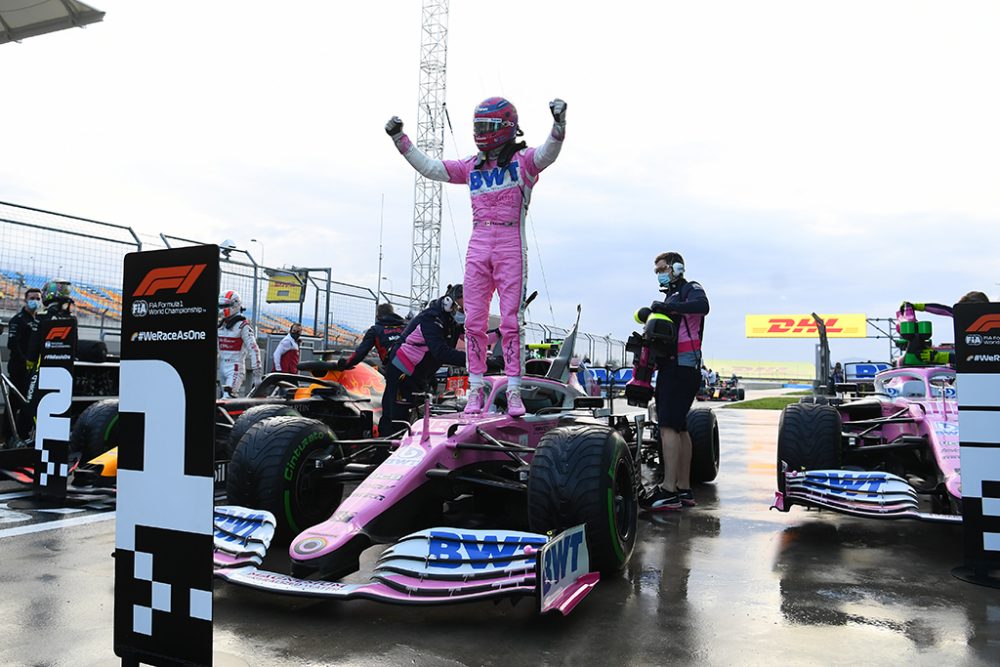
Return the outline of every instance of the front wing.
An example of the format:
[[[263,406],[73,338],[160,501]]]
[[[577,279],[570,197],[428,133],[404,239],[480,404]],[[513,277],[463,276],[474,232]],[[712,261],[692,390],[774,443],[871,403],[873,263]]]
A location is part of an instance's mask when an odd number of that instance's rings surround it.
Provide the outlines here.
[[[886,472],[863,472],[840,470],[817,470],[813,471],[784,471],[785,492],[777,491],[772,509],[788,511],[792,505],[800,505],[831,510],[855,516],[885,519],[913,519],[936,522],[961,523],[963,517],[956,515],[920,512],[916,490],[901,477]]]
[[[275,521],[271,513],[232,506],[215,507],[215,576],[234,584],[281,594],[343,600],[364,599],[401,604],[440,604],[502,597],[539,596],[539,612],[558,611],[565,616],[593,589],[600,575],[590,571],[584,525],[577,526],[552,537],[527,532],[444,528],[431,528],[404,537],[382,553],[368,583],[358,584],[303,579],[259,569],[274,533]]]

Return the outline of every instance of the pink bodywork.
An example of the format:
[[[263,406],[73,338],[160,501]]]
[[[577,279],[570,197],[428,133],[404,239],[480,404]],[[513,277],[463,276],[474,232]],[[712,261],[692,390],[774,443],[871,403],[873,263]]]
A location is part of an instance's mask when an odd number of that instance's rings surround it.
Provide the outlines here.
[[[456,444],[483,442],[475,430],[479,428],[498,440],[534,448],[545,434],[559,424],[560,413],[514,419],[505,414],[485,412],[477,417],[458,413],[429,417],[414,422],[411,434],[404,437],[388,459],[378,466],[339,506],[329,519],[302,532],[290,543],[289,554],[293,561],[307,562],[327,556],[365,532],[365,528],[383,512],[397,503],[407,502],[406,497],[428,481],[427,471],[432,468],[453,470],[484,461],[510,461],[509,457],[500,452],[456,448]],[[525,380],[535,387],[551,387],[571,405],[576,393],[565,385],[545,378],[533,377]],[[506,391],[506,377],[485,377],[491,391],[486,407],[494,405],[497,397]],[[390,541],[402,536],[380,536],[371,541]],[[529,461],[532,454],[521,454]]]
[[[890,442],[903,435],[926,436],[939,468],[944,477],[947,490],[954,498],[961,498],[959,426],[958,421],[958,410],[954,383],[955,373],[953,369],[945,367],[903,367],[881,372],[876,378],[876,392],[885,392],[891,395],[881,397],[883,417],[888,417],[905,408],[914,423],[888,424],[881,427],[882,441]],[[923,396],[907,396],[905,390],[919,381],[923,386]],[[943,377],[952,378],[948,387],[931,386],[930,379]]]

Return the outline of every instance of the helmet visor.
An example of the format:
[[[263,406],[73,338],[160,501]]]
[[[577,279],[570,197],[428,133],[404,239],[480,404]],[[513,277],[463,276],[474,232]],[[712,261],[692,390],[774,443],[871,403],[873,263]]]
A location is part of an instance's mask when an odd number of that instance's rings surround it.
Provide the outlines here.
[[[504,120],[497,118],[482,118],[474,120],[473,127],[474,134],[479,135],[491,133],[501,129],[504,125]]]

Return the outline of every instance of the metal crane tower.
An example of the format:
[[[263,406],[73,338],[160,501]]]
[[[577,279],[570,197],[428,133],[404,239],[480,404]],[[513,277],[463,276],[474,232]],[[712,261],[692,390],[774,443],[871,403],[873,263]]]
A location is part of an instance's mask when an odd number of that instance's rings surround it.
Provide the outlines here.
[[[422,30],[416,146],[433,159],[442,159],[444,146],[448,0],[424,0],[422,7]],[[419,174],[415,176],[412,267],[411,274],[411,308],[416,312],[427,302],[437,297],[440,284],[440,246],[442,207],[442,183],[428,180]]]

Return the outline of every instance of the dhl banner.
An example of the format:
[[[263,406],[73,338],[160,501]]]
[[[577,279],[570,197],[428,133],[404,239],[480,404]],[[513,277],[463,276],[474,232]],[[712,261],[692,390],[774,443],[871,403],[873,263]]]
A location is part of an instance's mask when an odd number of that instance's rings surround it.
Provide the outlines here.
[[[266,299],[267,303],[277,303],[288,302],[299,303],[303,301],[304,295],[303,283],[299,277],[295,275],[283,274],[285,275],[273,275],[269,278]]]
[[[745,326],[747,338],[818,338],[818,327],[812,316],[808,314],[746,315]],[[867,322],[865,314],[820,314],[826,325],[828,338],[865,338],[867,334]]]

